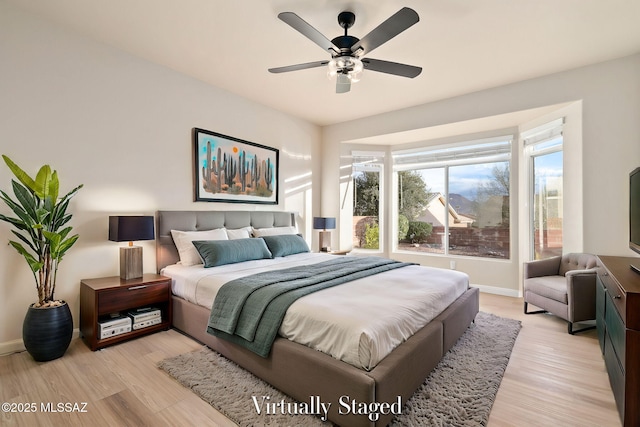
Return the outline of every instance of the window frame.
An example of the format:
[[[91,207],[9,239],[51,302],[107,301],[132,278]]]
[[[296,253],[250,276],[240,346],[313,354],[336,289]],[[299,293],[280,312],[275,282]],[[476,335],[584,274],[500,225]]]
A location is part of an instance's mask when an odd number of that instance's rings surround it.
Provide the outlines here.
[[[351,176],[353,187],[353,191],[355,191],[355,172],[377,172],[379,175],[378,180],[379,184],[378,193],[378,224],[379,230],[378,245],[378,249],[370,249],[353,246],[351,251],[370,254],[384,253],[385,235],[384,207],[385,195],[385,176],[384,171],[385,167],[386,153],[382,151],[352,151]],[[353,222],[353,212],[356,201],[354,197],[351,209],[351,216],[352,220],[350,232],[353,236],[355,224]]]
[[[528,182],[526,199],[529,206],[528,213],[529,217],[527,235],[529,240],[528,245],[528,253],[527,257],[530,261],[536,259],[535,234],[535,159],[547,155],[559,152],[563,152],[562,177],[563,182],[562,187],[564,188],[565,171],[564,170],[564,138],[563,131],[565,120],[564,116],[527,131],[521,133],[521,137],[523,144],[523,153],[527,160],[527,176]],[[545,144],[560,137],[560,143],[536,149],[536,148]],[[564,236],[563,238],[563,248],[564,246]],[[564,222],[563,224],[563,233],[564,231]]]
[[[398,179],[398,172],[410,170],[438,169],[442,168],[444,175],[445,217],[449,213],[449,208],[450,167],[495,163],[507,161],[509,165],[509,223],[513,224],[513,200],[512,196],[513,180],[513,158],[512,153],[515,137],[514,133],[493,137],[461,141],[453,144],[426,146],[409,150],[400,150],[391,152],[393,180],[392,197],[395,204],[391,214],[393,222],[397,225],[399,196],[397,187]],[[394,234],[392,252],[422,256],[442,256],[460,258],[467,258],[502,261],[511,261],[513,257],[513,230],[510,224],[509,229],[509,250],[506,258],[496,258],[484,256],[450,254],[450,232],[449,221],[444,221],[444,247],[442,253],[425,253],[399,249],[396,229],[398,225],[394,227]],[[395,158],[402,156],[428,159],[431,154],[435,154],[432,161],[418,161],[411,163],[398,164]],[[479,148],[488,147],[492,144],[500,145],[501,142],[506,147],[491,154],[484,150],[476,149],[477,154],[473,155],[474,147]],[[456,157],[455,152],[462,153],[464,155]]]

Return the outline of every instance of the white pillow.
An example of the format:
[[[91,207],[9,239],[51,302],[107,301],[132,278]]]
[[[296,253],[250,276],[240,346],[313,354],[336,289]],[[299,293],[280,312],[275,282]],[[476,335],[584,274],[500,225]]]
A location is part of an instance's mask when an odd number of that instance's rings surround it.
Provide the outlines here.
[[[297,234],[297,229],[293,226],[289,226],[285,227],[277,227],[269,228],[253,229],[253,233],[254,237],[271,236],[275,235],[292,234]]]
[[[171,230],[172,236],[180,257],[180,264],[188,266],[198,264],[202,264],[201,258],[192,241],[197,240],[229,240],[225,228],[221,228],[219,229],[200,231],[185,231]]]
[[[226,230],[229,241],[230,240],[240,239],[245,238],[251,238],[252,228],[249,226],[238,229],[228,229]]]

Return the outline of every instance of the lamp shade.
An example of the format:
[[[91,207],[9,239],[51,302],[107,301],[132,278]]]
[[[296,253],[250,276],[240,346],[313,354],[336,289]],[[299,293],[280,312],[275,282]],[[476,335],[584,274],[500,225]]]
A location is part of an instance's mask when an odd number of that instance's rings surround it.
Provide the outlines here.
[[[326,230],[327,229],[335,229],[336,225],[336,219],[333,217],[314,217],[313,221],[313,225],[314,229]]]
[[[109,240],[119,242],[126,241],[154,240],[154,216],[109,216]]]

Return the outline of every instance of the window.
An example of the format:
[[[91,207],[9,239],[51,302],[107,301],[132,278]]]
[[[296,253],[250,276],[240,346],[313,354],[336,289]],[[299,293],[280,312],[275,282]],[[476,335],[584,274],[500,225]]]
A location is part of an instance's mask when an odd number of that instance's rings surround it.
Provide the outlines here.
[[[353,248],[369,250],[381,250],[381,231],[381,197],[383,193],[383,173],[384,153],[378,152],[352,152],[353,203]]]
[[[522,138],[524,142],[525,152],[529,158],[530,181],[529,192],[530,205],[532,208],[530,213],[531,219],[530,223],[531,259],[543,259],[562,254],[563,246],[563,139],[562,135],[563,119],[560,119],[523,133]]]
[[[444,238],[444,230],[433,225],[442,224],[446,214],[446,205],[444,197],[446,193],[445,184],[445,168],[440,167],[432,168],[401,170],[397,172],[398,188],[398,224],[397,249],[420,251],[427,251],[433,253],[445,253],[446,242]]]
[[[510,259],[510,176],[511,136],[501,137],[463,143],[453,146],[398,152],[393,153],[394,171],[397,175],[398,225],[397,250],[428,253]]]

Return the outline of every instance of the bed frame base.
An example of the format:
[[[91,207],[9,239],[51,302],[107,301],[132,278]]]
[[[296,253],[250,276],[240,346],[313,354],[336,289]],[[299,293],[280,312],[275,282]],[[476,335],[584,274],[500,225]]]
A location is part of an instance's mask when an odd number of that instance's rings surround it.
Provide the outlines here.
[[[370,421],[366,415],[341,415],[339,402],[342,396],[348,396],[351,401],[371,403],[396,402],[399,395],[404,404],[473,321],[479,310],[479,293],[477,288],[470,288],[435,319],[394,350],[370,371],[363,370],[307,347],[282,338],[277,338],[273,345],[271,355],[267,358],[263,358],[242,347],[210,335],[206,331],[210,310],[173,296],[173,326],[188,335],[211,348],[298,401],[309,401],[311,396],[319,396],[321,402],[330,403],[329,420],[341,426],[387,426],[394,414],[383,415],[376,421]],[[251,410],[251,403],[247,402],[247,410]]]

